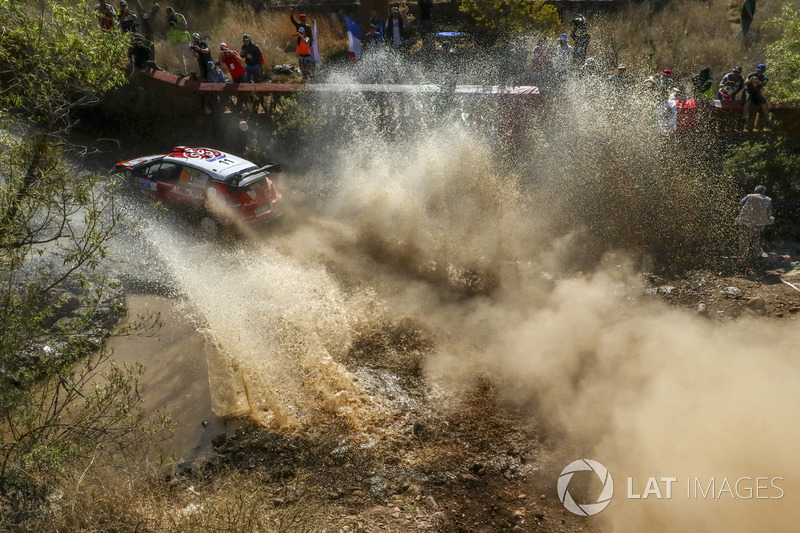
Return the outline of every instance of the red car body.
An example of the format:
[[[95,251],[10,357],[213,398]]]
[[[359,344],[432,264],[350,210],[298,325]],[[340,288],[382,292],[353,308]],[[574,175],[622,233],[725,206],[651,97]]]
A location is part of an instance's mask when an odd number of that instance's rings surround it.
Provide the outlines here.
[[[182,208],[197,217],[202,228],[209,233],[216,233],[220,227],[234,225],[255,226],[280,216],[276,206],[282,197],[275,189],[269,174],[280,170],[278,165],[259,166],[240,157],[213,149],[178,146],[170,153],[142,157],[116,163],[115,170],[122,175],[130,186],[141,193],[165,204]]]

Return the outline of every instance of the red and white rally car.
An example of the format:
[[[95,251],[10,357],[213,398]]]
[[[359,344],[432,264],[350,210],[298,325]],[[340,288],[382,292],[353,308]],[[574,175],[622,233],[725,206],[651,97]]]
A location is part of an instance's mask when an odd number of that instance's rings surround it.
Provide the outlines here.
[[[213,149],[178,146],[169,154],[150,155],[121,162],[115,165],[115,170],[125,178],[126,182],[137,190],[165,204],[183,208],[198,220],[202,230],[211,235],[217,234],[222,227],[234,225],[254,226],[280,216],[275,207],[282,197],[275,190],[269,174],[280,170],[279,165],[259,166],[242,158]]]

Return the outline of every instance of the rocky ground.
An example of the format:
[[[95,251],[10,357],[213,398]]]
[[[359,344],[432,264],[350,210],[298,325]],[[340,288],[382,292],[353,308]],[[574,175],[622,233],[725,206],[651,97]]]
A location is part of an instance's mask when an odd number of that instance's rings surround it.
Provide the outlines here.
[[[545,532],[600,531],[597,519],[574,516],[558,500],[554,481],[570,457],[550,430],[500,399],[492,382],[477,383],[463,409],[444,412],[436,408],[437,394],[426,385],[418,364],[374,363],[363,354],[373,349],[404,349],[407,362],[430,348],[428,339],[410,323],[399,323],[363,334],[343,363],[376,397],[389,395],[388,438],[378,439],[374,446],[351,437],[347,427],[330,427],[326,433],[285,435],[248,425],[217,436],[213,442],[216,454],[208,463],[187,465],[168,480],[172,485],[201,492],[232,472],[245,472],[248,478],[262,483],[277,515],[273,519],[276,529],[326,531],[541,531]],[[791,251],[767,256],[760,265],[733,273],[695,271],[673,278],[644,274],[645,293],[713,320],[726,321],[752,316],[788,321],[800,312],[800,293],[780,280],[799,281],[800,265]]]

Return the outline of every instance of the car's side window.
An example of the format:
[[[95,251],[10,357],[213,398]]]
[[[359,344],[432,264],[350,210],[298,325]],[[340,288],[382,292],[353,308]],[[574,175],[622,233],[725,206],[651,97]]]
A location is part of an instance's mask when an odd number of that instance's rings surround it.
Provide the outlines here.
[[[155,171],[152,179],[159,182],[177,185],[181,167],[175,164],[162,162],[157,171]]]
[[[160,161],[150,165],[145,168],[141,171],[141,175],[146,179],[153,181],[155,178],[157,172],[161,165]]]
[[[180,180],[181,184],[199,188],[205,188],[211,179],[209,175],[204,172],[192,167],[186,166],[181,167]]]

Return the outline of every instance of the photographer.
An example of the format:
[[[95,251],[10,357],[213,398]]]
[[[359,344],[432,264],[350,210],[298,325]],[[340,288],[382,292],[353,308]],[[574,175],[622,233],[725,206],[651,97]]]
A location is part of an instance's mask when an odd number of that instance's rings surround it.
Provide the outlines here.
[[[588,32],[587,22],[582,14],[578,14],[575,18],[572,19],[572,31],[570,35],[574,42],[573,63],[579,67],[583,65],[586,58],[591,37]]]
[[[215,61],[206,42],[202,41],[198,33],[194,33],[192,36],[192,42],[190,46],[191,49],[197,59],[200,72],[200,77],[204,79],[208,79],[208,63]]]
[[[756,71],[747,75],[744,85],[744,97],[745,101],[742,119],[743,125],[752,133],[753,125],[749,123],[749,117],[752,105],[756,106],[757,112],[761,112],[762,125],[772,126],[769,117],[769,112],[770,108],[767,100],[762,94],[762,89],[768,82],[768,78],[765,73],[766,69],[766,64],[757,64]]]

